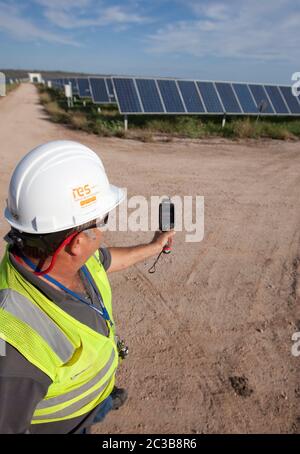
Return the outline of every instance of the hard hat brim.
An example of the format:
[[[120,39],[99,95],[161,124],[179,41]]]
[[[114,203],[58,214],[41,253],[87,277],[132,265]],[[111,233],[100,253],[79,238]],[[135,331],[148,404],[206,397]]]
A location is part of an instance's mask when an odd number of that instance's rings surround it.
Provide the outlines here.
[[[126,195],[125,191],[122,189],[118,187],[111,184],[110,185],[110,193],[107,198],[107,201],[106,201],[102,199],[101,202],[101,212],[100,216],[103,216],[114,209],[115,208],[123,201]]]

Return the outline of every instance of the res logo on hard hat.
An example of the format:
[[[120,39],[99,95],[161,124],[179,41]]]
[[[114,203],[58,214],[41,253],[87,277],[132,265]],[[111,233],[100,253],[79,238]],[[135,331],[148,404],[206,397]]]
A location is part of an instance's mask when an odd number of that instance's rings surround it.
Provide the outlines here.
[[[88,195],[92,192],[91,191],[89,184],[85,184],[87,185],[77,187],[73,189],[73,195],[75,200],[79,200],[77,199]]]
[[[91,204],[97,200],[97,195],[99,191],[97,191],[98,187],[97,185],[92,186],[92,188],[89,184],[85,184],[85,185],[77,187],[72,189],[73,197],[75,202],[79,202],[81,208]]]

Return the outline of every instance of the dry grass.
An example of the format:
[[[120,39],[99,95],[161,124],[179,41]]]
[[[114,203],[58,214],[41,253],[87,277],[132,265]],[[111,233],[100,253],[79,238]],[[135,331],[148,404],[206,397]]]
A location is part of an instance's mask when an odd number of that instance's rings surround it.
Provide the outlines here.
[[[15,83],[13,84],[7,84],[5,88],[5,94],[7,97],[7,95],[18,87],[19,87],[20,84]],[[0,100],[5,98],[5,96],[0,96]]]
[[[72,115],[69,116],[71,126],[75,128],[76,129],[81,129],[87,131],[89,130],[89,123],[87,117],[84,113],[80,112],[73,112]]]
[[[58,106],[57,102],[53,101],[49,102],[50,103],[45,104],[45,108],[47,112],[50,116],[53,121],[56,122],[63,122],[63,123],[67,122],[68,118],[68,115],[66,111]]]
[[[153,136],[152,131],[145,129],[141,129],[133,128],[135,129],[130,129],[127,131],[125,132],[124,130],[124,137],[126,137],[128,139],[139,140],[145,143],[153,142],[154,141],[154,137]]]
[[[49,94],[46,92],[40,94],[40,100],[41,104],[45,105],[46,104],[50,103],[51,102],[51,98]]]
[[[12,83],[14,84],[8,84],[6,87],[6,94],[8,94],[14,90],[19,87],[20,84],[16,83]]]
[[[239,120],[234,123],[233,130],[235,135],[239,138],[254,138],[256,134],[256,132],[255,123],[248,118],[244,120]]]

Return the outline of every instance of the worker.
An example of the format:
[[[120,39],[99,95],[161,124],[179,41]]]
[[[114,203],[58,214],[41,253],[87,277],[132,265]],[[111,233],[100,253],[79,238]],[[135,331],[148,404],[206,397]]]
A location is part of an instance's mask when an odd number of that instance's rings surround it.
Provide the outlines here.
[[[70,141],[55,141],[39,146],[24,156],[15,169],[10,182],[5,218],[11,226],[5,238],[8,243],[0,268],[0,433],[28,433],[33,434],[88,433],[92,425],[101,421],[110,410],[118,409],[127,399],[126,389],[115,387],[115,376],[120,357],[124,357],[127,349],[117,338],[111,303],[111,291],[107,273],[118,271],[159,253],[167,243],[171,243],[174,232],[156,232],[151,243],[130,247],[102,247],[103,233],[101,229],[107,222],[109,213],[124,199],[124,191],[110,184],[101,160],[92,150],[76,142]]]

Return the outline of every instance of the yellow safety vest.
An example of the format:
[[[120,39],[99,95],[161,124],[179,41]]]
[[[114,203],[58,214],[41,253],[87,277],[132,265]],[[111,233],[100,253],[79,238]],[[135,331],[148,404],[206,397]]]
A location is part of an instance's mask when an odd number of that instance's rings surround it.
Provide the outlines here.
[[[118,363],[118,353],[115,341],[115,333],[114,328],[110,328],[108,337],[95,331],[71,316],[60,308],[24,278],[13,266],[9,258],[8,248],[0,266],[0,338],[12,345],[29,361],[50,377],[52,382],[45,397],[38,405],[33,415],[32,424],[45,423],[64,420],[83,415],[91,411],[109,396],[114,386],[115,374]],[[107,276],[97,253],[88,260],[86,264],[101,294],[106,308],[112,321],[111,290]]]

